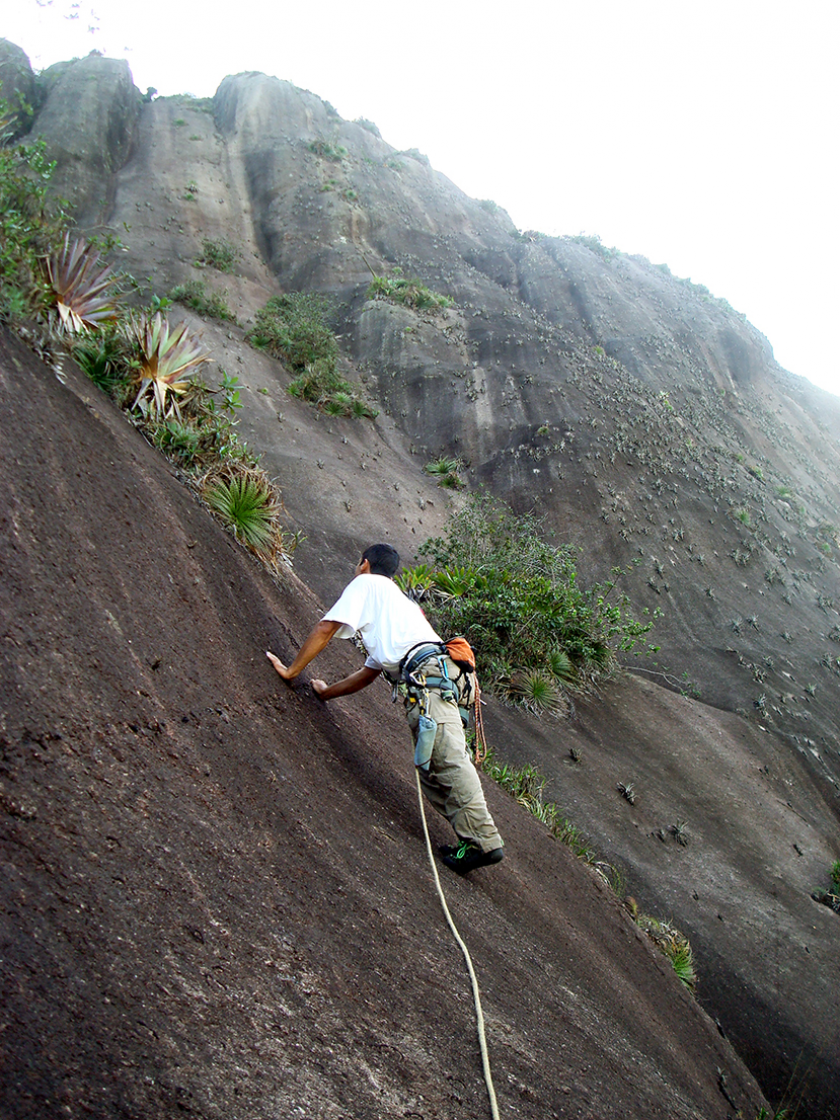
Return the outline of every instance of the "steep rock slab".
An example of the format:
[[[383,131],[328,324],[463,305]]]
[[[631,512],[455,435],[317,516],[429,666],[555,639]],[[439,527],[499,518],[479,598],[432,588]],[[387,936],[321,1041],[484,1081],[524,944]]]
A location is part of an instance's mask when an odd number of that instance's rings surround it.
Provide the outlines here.
[[[655,639],[664,646],[659,668],[695,682],[706,698],[775,726],[825,783],[837,783],[836,658],[836,550],[830,528],[837,525],[837,401],[775,368],[765,342],[725,306],[648,264],[576,241],[517,234],[505,216],[468,199],[412,153],[397,153],[365,127],[342,122],[318,98],[263,76],[245,74],[222,85],[236,99],[236,112],[225,117],[222,90],[215,102],[221,131],[211,133],[201,106],[146,105],[144,146],[120,177],[112,224],[134,221],[127,258],[134,275],[179,280],[191,275],[204,237],[228,229],[278,270],[273,277],[260,258],[247,257],[240,278],[213,277],[211,287],[227,287],[242,318],[279,289],[314,284],[344,301],[344,351],[390,414],[370,430],[327,421],[283,400],[289,372],[242,347],[239,328],[207,328],[254,382],[243,423],[286,488],[287,509],[312,542],[300,555],[301,569],[318,575],[325,598],[342,584],[341,565],[384,524],[404,554],[429,521],[398,506],[409,478],[418,503],[422,462],[439,453],[464,454],[476,476],[523,510],[538,504],[562,536],[584,545],[582,577],[603,576],[614,563],[641,562],[625,582],[636,604],[665,607]],[[370,274],[361,253],[378,273],[397,265],[459,301],[446,316],[426,318],[364,300]],[[275,149],[247,122],[252,100]],[[160,178],[169,197],[145,195]],[[348,149],[337,162],[323,143]]]
[[[22,1120],[69,1111],[97,1117],[193,1114],[211,1118],[306,1114],[327,1120],[486,1113],[467,977],[439,910],[422,845],[404,728],[384,689],[326,709],[304,690],[281,691],[262,653],[266,637],[284,654],[300,641],[319,605],[293,578],[279,588],[229,540],[120,415],[69,366],[59,378],[4,335],[0,340],[4,490],[0,514],[2,563],[2,875],[4,1048],[3,1108]],[[732,1050],[603,886],[498,790],[488,790],[492,806],[509,843],[508,860],[494,873],[446,885],[481,979],[500,1108],[526,1118],[647,1116],[696,1120],[757,1112],[764,1099]],[[346,647],[328,651],[324,668],[330,676],[355,660]]]

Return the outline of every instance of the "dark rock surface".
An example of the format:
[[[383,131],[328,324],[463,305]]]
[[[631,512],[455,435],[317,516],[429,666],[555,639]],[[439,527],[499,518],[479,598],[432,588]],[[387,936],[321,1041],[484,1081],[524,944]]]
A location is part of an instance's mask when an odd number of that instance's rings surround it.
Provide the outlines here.
[[[357,1120],[488,1115],[467,972],[439,908],[421,831],[406,730],[385,687],[372,689],[364,702],[321,706],[307,690],[280,687],[262,651],[269,642],[287,657],[318,616],[319,604],[291,574],[278,586],[230,540],[121,415],[69,365],[59,377],[4,334],[0,338],[0,405],[5,422],[0,464],[7,482],[0,514],[2,653],[0,660],[0,796],[3,1040],[0,1112],[17,1120],[79,1114],[95,1117],[352,1117]],[[650,1116],[667,1120],[756,1115],[764,1098],[735,1053],[602,882],[496,788],[487,793],[509,846],[509,858],[494,870],[445,881],[448,898],[479,975],[500,1114],[529,1118]],[[325,656],[325,672],[339,674],[356,660],[345,644]],[[441,821],[431,820],[434,843],[447,839]]]
[[[840,850],[838,503],[840,400],[777,367],[768,341],[728,305],[644,259],[617,254],[588,238],[549,238],[515,229],[504,211],[470,199],[415,152],[397,153],[369,128],[342,120],[317,96],[261,74],[226,77],[212,103],[182,96],[137,106],[105,59],[85,60],[109,94],[78,126],[65,120],[61,142],[77,153],[62,163],[63,184],[78,183],[82,225],[104,217],[127,243],[120,262],[160,294],[193,277],[227,299],[239,323],[199,322],[217,365],[243,381],[241,431],[282,485],[289,525],[308,536],[295,558],[296,572],[326,600],[337,594],[363,543],[391,539],[407,560],[461,499],[436,488],[422,466],[438,454],[462,456],[470,485],[483,484],[521,511],[537,508],[560,537],[580,546],[582,579],[603,578],[614,565],[636,565],[622,581],[637,610],[659,608],[656,658],[629,663],[646,679],[605,686],[600,702],[579,705],[577,720],[547,728],[499,721],[497,750],[521,761],[536,759],[553,782],[552,795],[610,862],[623,866],[629,892],[691,933],[701,977],[700,1000],[731,1036],[770,1096],[780,1099],[791,1084],[805,1095],[801,1117],[833,1118],[840,1089],[836,1011],[836,917],[808,897]],[[331,295],[343,369],[382,411],[374,423],[329,418],[286,394],[291,372],[243,342],[253,314],[273,294],[296,289]],[[455,300],[449,310],[433,315],[365,297],[371,274],[388,274],[395,266]],[[133,140],[85,162],[87,122],[118,104],[128,137],[133,113],[138,113]],[[204,238],[231,240],[242,253],[236,276],[196,267]],[[656,796],[634,815],[614,790],[634,766]],[[677,852],[658,837],[679,819],[686,820],[693,843]],[[54,91],[83,64],[73,62],[40,79]],[[567,766],[569,741],[586,745],[587,766]],[[50,100],[35,124],[44,130]]]

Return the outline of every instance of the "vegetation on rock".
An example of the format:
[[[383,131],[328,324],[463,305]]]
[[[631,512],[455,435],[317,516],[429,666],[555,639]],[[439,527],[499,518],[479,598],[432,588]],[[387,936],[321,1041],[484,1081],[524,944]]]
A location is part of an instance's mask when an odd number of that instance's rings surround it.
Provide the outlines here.
[[[288,385],[288,391],[294,396],[312,403],[329,415],[374,418],[378,413],[362,400],[353,385],[342,376],[337,368],[338,348],[335,336],[325,319],[331,305],[326,298],[316,293],[292,292],[271,298],[256,314],[256,325],[246,336],[251,345],[285,361],[299,375]]]
[[[45,298],[58,315],[59,328],[73,335],[116,321],[118,315],[116,289],[117,279],[111,267],[102,265],[99,252],[90,244],[77,240],[70,242],[66,233],[62,246],[42,261]]]
[[[225,296],[208,291],[204,281],[192,279],[176,286],[168,295],[171,300],[181,303],[205,318],[211,318],[223,321],[236,322],[236,316],[227,304]]]
[[[231,242],[224,238],[216,240],[205,237],[202,242],[202,255],[194,262],[197,267],[212,267],[218,271],[230,274],[235,273],[242,256],[241,251]]]
[[[367,289],[366,298],[370,300],[381,299],[400,304],[419,311],[438,312],[451,306],[454,302],[451,298],[433,291],[418,279],[402,277],[400,269],[395,268],[391,277],[375,276]]]
[[[69,222],[65,203],[49,196],[49,186],[57,164],[47,159],[45,142],[40,141],[30,144],[11,144],[16,114],[5,101],[0,101],[0,316],[6,318],[23,316],[42,309],[46,303],[40,261],[59,244]]]
[[[212,469],[202,480],[200,486],[202,495],[209,506],[238,539],[270,565],[276,565],[278,557],[283,554],[283,535],[280,522],[276,491],[264,471],[256,467],[237,469],[232,465],[226,464]]]
[[[486,495],[472,495],[465,507],[450,520],[444,537],[427,540],[418,553],[431,561],[404,570],[397,579],[401,587],[415,599],[422,600],[442,632],[464,634],[476,648],[480,675],[498,693],[535,710],[560,710],[559,689],[584,689],[612,672],[619,652],[630,652],[652,627],[652,619],[639,623],[629,613],[626,595],[610,601],[622,571],[615,568],[610,581],[582,590],[578,583],[575,548],[545,542],[544,522],[533,514],[518,515]]]
[[[174,331],[170,331],[169,322],[158,313],[150,320],[142,321],[136,328],[136,337],[140,358],[139,374],[140,386],[132,407],[161,421],[173,415],[180,417],[177,399],[187,391],[190,378],[199,365],[209,361],[210,355],[190,332],[185,322],[181,323]]]

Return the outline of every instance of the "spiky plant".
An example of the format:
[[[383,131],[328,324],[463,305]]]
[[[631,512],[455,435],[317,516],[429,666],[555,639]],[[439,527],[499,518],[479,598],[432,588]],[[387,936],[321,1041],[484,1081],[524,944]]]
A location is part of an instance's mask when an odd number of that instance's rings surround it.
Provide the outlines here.
[[[76,240],[71,243],[66,233],[61,248],[43,261],[43,268],[47,299],[58,316],[59,328],[70,334],[79,334],[116,320],[118,296],[116,289],[117,280],[110,266],[102,266],[99,252],[88,243]]]
[[[158,313],[150,320],[142,320],[136,328],[136,338],[140,352],[140,387],[132,406],[147,415],[151,412],[158,420],[174,415],[181,418],[176,398],[186,392],[190,383],[189,379],[200,364],[210,360],[210,354],[202,348],[198,339],[191,335],[185,321],[172,331],[167,320]]]
[[[394,577],[394,581],[407,596],[416,602],[423,602],[434,582],[434,571],[428,564],[420,564],[413,567],[405,567]]]
[[[675,972],[678,978],[691,992],[695,991],[697,984],[697,975],[694,963],[692,948],[687,939],[678,931],[674,931],[661,946],[664,953],[670,959]]]
[[[463,468],[462,459],[441,457],[424,465],[424,471],[437,478],[439,487],[461,490],[464,484],[458,472]]]
[[[632,783],[618,783],[616,787],[623,797],[632,805],[634,805],[636,800],[636,792]]]
[[[539,670],[530,670],[513,673],[508,685],[508,695],[511,700],[537,716],[544,714],[557,715],[563,714],[568,709],[562,692],[551,677]]]
[[[237,538],[265,561],[274,563],[282,549],[282,539],[279,521],[279,508],[276,491],[264,471],[254,468],[228,466],[219,471],[212,472],[201,482],[201,491],[208,504]]]
[[[328,415],[340,417],[345,417],[351,415],[353,399],[349,393],[342,391],[337,391],[320,402],[321,409]]]
[[[425,463],[424,470],[427,474],[439,476],[444,475],[459,471],[463,465],[460,458],[450,458],[443,456],[435,460]]]
[[[352,400],[351,409],[351,417],[358,419],[365,418],[374,419],[379,415],[378,410],[369,405],[364,401],[356,397]]]
[[[577,672],[571,659],[563,649],[554,649],[549,652],[547,658],[547,667],[552,677],[564,684],[574,686],[577,681]]]
[[[691,945],[686,937],[668,921],[660,920],[637,911],[633,916],[637,925],[648,934],[660,950],[671,962],[677,977],[692,994],[696,989],[698,981]]]

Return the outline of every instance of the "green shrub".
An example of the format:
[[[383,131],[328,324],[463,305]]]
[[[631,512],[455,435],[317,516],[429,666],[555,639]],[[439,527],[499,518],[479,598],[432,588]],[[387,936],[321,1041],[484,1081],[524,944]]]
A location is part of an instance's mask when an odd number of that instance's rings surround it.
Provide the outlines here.
[[[331,162],[341,162],[348,154],[347,148],[340,144],[330,142],[322,138],[318,138],[309,144],[309,150],[321,158]]]
[[[234,274],[241,259],[242,255],[239,249],[224,237],[218,241],[205,237],[202,242],[202,256],[196,260],[195,264],[199,267],[207,266],[228,274]]]
[[[379,413],[356,395],[352,385],[341,376],[334,367],[330,368],[324,363],[316,363],[307,368],[289,384],[288,390],[291,395],[314,404],[329,415],[356,418],[375,418]]]
[[[136,366],[136,347],[132,345],[126,332],[117,324],[111,324],[99,332],[82,335],[71,341],[71,352],[73,358],[79,366],[96,385],[115,399],[120,399],[124,388],[128,386]]]
[[[173,288],[169,294],[169,298],[173,301],[179,302],[193,310],[204,318],[213,318],[218,320],[236,322],[236,317],[223,296],[207,290],[204,282],[200,280],[190,280]]]
[[[5,101],[0,101],[0,317],[18,316],[39,310],[45,305],[39,260],[59,244],[68,224],[67,203],[60,200],[49,200],[49,185],[57,164],[46,159],[44,142],[9,145],[17,115]]]
[[[288,363],[298,374],[288,386],[288,391],[294,396],[314,404],[329,415],[372,419],[379,413],[363,401],[354,388],[337,370],[338,347],[334,334],[325,320],[330,304],[326,298],[315,293],[297,292],[274,297],[257,313],[255,326],[245,337],[256,348],[265,350]]]
[[[338,347],[333,333],[325,320],[330,304],[326,298],[316,293],[293,292],[271,298],[256,314],[254,327],[246,336],[246,340],[256,348],[266,350],[274,356],[283,359],[295,370],[302,370],[319,363],[333,372],[338,354]]]
[[[622,254],[614,247],[608,247],[603,244],[599,235],[589,235],[582,233],[570,237],[567,239],[573,242],[584,246],[608,263]]]
[[[576,550],[568,545],[555,546],[544,541],[543,522],[532,514],[517,516],[488,496],[474,495],[449,523],[445,537],[427,540],[418,552],[431,563],[403,571],[398,582],[416,598],[423,599],[439,631],[466,635],[476,650],[480,675],[493,687],[510,696],[509,682],[518,673],[537,671],[548,674],[559,686],[583,688],[613,668],[618,652],[632,650],[653,625],[652,621],[637,622],[627,613],[628,601],[624,596],[611,600],[621,569],[614,569],[609,580],[582,591],[577,581]]]
[[[354,123],[358,125],[377,137],[381,138],[381,134],[377,125],[368,119],[360,117],[355,119]]]
[[[241,406],[237,377],[232,377],[224,372],[221,387],[213,392],[201,379],[194,378],[180,403],[178,418],[172,417],[162,422],[149,416],[141,426],[153,444],[161,450],[180,467],[190,471],[205,470],[216,464],[236,462],[255,468],[257,461],[248,448],[237,436],[235,414]]]
[[[434,292],[417,279],[403,278],[399,269],[395,269],[392,277],[375,276],[368,288],[366,298],[370,300],[381,299],[402,304],[413,309],[436,312],[451,306],[454,302],[451,298]]]

